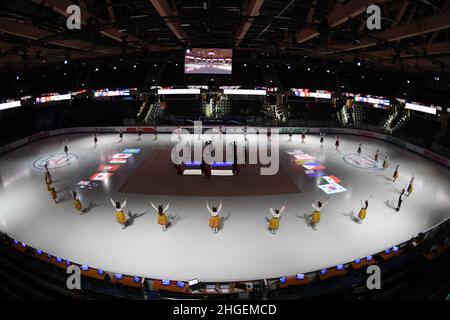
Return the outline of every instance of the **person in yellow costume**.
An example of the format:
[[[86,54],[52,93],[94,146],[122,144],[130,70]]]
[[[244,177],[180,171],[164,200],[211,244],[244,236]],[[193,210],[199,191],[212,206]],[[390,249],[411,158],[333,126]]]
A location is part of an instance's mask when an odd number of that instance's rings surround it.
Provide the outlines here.
[[[151,206],[155,209],[158,215],[158,219],[157,221],[160,226],[161,226],[162,230],[162,231],[166,231],[169,223],[169,220],[166,214],[170,204],[170,202],[169,202],[164,209],[162,205],[159,205],[157,208],[151,201]]]
[[[397,163],[396,168],[393,175],[393,182],[394,182],[398,179],[399,175],[399,163],[398,165]]]
[[[280,209],[276,209],[270,208],[270,210],[272,217],[270,220],[269,225],[269,230],[270,230],[272,234],[276,234],[277,230],[278,232],[281,216],[282,212],[285,210],[285,206],[284,206]]]
[[[368,205],[369,203],[367,199],[363,204],[362,199],[361,202],[362,207],[359,212],[357,218],[358,223],[361,224],[363,223],[361,222],[365,219],[367,212]]]
[[[374,154],[374,159],[377,163],[379,159],[379,149],[377,149],[375,155]]]
[[[50,191],[52,198],[56,204],[57,201],[57,194],[55,189],[53,183],[50,183]]]
[[[383,161],[383,170],[387,169],[389,166],[389,156],[387,155],[385,155],[385,157]]]
[[[414,181],[415,177],[413,176],[412,176],[408,186],[407,188],[408,196],[413,192],[414,186]]]
[[[317,225],[320,221],[321,217],[321,210],[328,204],[329,198],[329,196],[326,202],[322,204],[321,200],[320,202],[319,200],[317,205],[316,206],[313,202],[312,206],[314,210],[314,211],[311,217],[311,224],[314,230],[317,230]]]
[[[125,208],[127,203],[127,199],[125,199],[121,205],[120,201],[115,201],[112,199],[111,198],[111,203],[116,210],[116,219],[118,223],[122,225],[122,229],[124,229],[125,228],[126,218],[124,211],[124,207]]]
[[[214,205],[211,210],[208,201],[207,204],[207,209],[211,216],[209,220],[209,225],[213,233],[217,233],[220,227],[221,223],[220,215],[219,214],[222,209],[222,203],[220,200],[219,206],[217,209]]]
[[[82,204],[78,196],[77,197],[77,193],[76,191],[72,191],[72,195],[74,200],[74,207],[77,211],[81,212],[83,208],[82,205]]]

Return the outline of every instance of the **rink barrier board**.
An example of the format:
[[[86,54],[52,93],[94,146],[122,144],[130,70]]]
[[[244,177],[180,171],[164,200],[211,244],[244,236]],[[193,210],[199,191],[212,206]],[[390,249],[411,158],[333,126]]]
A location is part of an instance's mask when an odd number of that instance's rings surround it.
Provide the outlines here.
[[[378,139],[389,142],[393,144],[404,148],[419,154],[429,159],[450,168],[450,160],[431,151],[404,141],[398,138],[387,135],[381,133],[358,129],[340,128],[305,128],[306,133],[317,133],[322,132],[336,134],[348,134]],[[0,147],[0,155],[20,147],[26,144],[40,140],[49,137],[66,134],[83,133],[90,133],[94,132],[101,133],[118,133],[120,129],[124,133],[137,133],[139,128],[144,133],[154,133],[154,127],[75,127],[55,130],[38,133],[6,145]],[[243,126],[233,127],[229,127],[207,126],[202,128],[203,132],[209,129],[213,129],[218,132],[219,128],[228,133],[242,133]],[[157,133],[174,133],[177,127],[169,126],[157,127]],[[279,129],[281,134],[287,134],[291,128],[295,132],[301,132],[299,127],[288,127],[278,128],[270,128],[275,134],[274,130]],[[247,130],[250,135],[253,130],[267,130],[267,127],[248,127]],[[184,126],[180,128],[193,133],[195,127],[191,126]]]

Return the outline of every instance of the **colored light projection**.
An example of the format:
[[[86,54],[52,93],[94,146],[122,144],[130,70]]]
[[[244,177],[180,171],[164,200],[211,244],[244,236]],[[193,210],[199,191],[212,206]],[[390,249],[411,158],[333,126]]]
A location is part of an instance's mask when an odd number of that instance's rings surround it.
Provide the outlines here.
[[[89,181],[80,181],[78,184],[81,190],[86,188],[91,189],[96,186],[99,186],[94,182],[99,181],[105,181],[111,178],[114,174],[116,172],[120,169],[121,165],[127,163],[127,159],[141,152],[141,149],[135,148],[130,148],[122,151],[122,153],[117,153],[112,156],[108,164],[101,165],[97,168],[97,172],[90,176]]]
[[[325,172],[325,166],[315,161],[314,157],[298,149],[298,150],[287,151],[297,165],[301,165],[305,170],[305,174],[310,178],[320,178],[318,188],[328,195],[335,194],[347,191],[345,188],[340,185],[341,180],[337,177],[333,175],[327,175]]]

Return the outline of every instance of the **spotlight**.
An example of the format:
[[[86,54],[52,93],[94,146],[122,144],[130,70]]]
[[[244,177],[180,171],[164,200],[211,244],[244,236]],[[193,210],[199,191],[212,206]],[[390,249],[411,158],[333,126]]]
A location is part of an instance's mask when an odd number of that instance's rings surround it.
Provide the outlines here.
[[[62,258],[57,257],[56,259],[57,263],[62,263]]]
[[[354,262],[355,264],[359,264],[361,261],[361,259],[359,258],[355,259]]]
[[[343,270],[344,268],[343,264],[338,264],[336,267],[337,270]]]
[[[305,279],[305,275],[303,274],[297,274],[296,277],[297,280],[304,280]]]
[[[42,251],[38,249],[37,248],[36,253],[37,255],[41,255],[42,253]]]
[[[389,254],[390,252],[390,248],[388,248],[385,250],[385,254]]]
[[[286,283],[287,279],[286,277],[281,277],[279,280],[280,284],[282,284]]]
[[[123,279],[123,274],[117,273],[116,273],[114,277],[119,280]]]
[[[357,66],[361,66],[361,62],[359,60],[357,63]]]
[[[395,246],[392,248],[393,252],[398,252],[399,248],[398,246]]]
[[[89,269],[90,268],[86,265],[82,265],[81,269],[84,271],[88,271]]]
[[[104,270],[102,269],[97,269],[97,273],[100,275],[103,275],[104,274]]]
[[[186,53],[189,53],[187,54],[191,53],[191,49],[187,48],[189,49],[186,49]]]
[[[133,278],[133,282],[138,283],[140,282],[140,278],[138,276],[134,276]]]
[[[327,269],[323,269],[320,271],[320,275],[325,275],[327,273]]]
[[[181,288],[185,288],[185,282],[179,281],[177,281],[177,287]]]

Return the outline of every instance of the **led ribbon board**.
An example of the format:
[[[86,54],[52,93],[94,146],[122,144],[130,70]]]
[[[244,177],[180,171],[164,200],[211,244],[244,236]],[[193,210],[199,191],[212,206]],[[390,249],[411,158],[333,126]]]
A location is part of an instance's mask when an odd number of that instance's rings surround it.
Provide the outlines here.
[[[406,103],[405,106],[406,109],[414,110],[417,111],[430,114],[436,115],[437,111],[438,110],[434,107],[430,107],[422,105],[410,103]]]
[[[21,106],[21,101],[10,101],[12,102],[0,103],[0,111],[3,110],[19,107]]]
[[[252,95],[265,96],[266,94],[266,90],[256,90],[238,89],[224,89],[224,92],[222,92],[226,95]]]
[[[158,95],[187,95],[192,94],[199,95],[200,93],[200,89],[159,89],[158,91]]]
[[[62,95],[56,94],[54,94],[48,95],[36,98],[36,103],[44,103],[57,101],[70,100],[72,97],[70,93]]]

